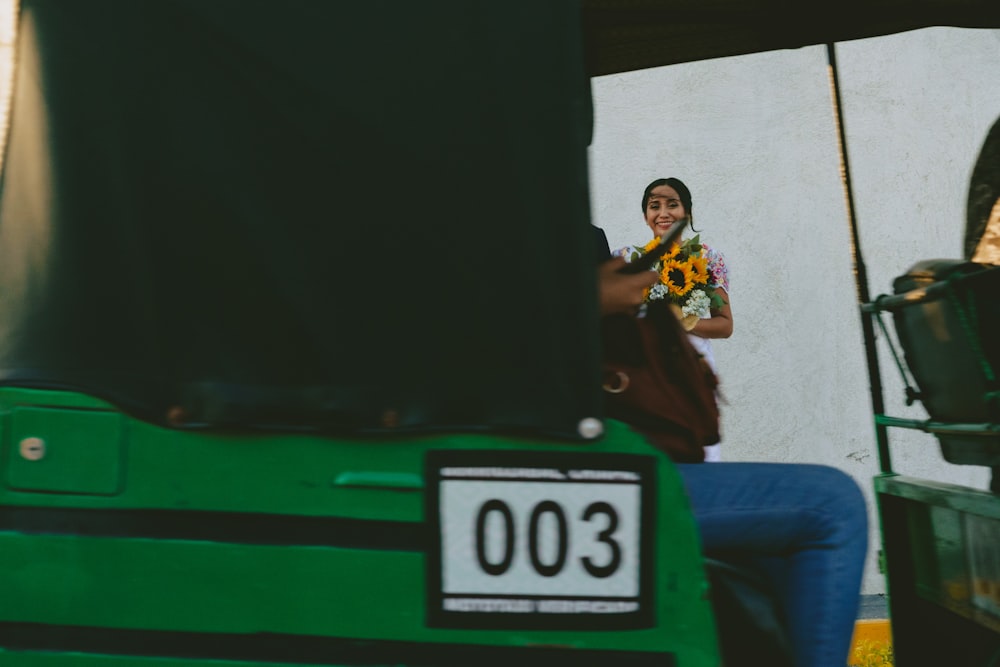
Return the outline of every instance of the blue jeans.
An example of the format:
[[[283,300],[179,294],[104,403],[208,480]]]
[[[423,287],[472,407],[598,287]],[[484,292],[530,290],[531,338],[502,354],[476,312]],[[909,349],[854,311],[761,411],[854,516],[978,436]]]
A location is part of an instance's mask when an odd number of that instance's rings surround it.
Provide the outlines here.
[[[757,563],[771,579],[784,616],[796,666],[809,667],[845,667],[859,604],[861,580],[867,548],[868,525],[865,501],[857,484],[845,473],[829,466],[802,464],[721,462],[706,464],[677,464],[678,470],[684,479],[706,556],[725,560],[735,554]]]

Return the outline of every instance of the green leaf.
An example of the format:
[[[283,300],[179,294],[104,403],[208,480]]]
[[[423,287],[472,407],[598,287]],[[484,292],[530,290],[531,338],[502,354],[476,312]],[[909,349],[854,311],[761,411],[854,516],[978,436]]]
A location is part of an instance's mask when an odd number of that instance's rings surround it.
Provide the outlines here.
[[[713,290],[709,295],[711,303],[711,307],[716,309],[720,308],[728,303],[722,296]]]

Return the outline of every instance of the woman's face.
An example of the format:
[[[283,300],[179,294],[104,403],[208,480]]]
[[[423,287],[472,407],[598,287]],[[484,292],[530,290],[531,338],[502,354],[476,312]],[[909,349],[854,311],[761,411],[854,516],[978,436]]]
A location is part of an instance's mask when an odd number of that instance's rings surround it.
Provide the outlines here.
[[[645,216],[646,222],[656,237],[668,233],[673,224],[687,217],[687,212],[675,189],[668,185],[663,184],[652,189],[646,205]]]

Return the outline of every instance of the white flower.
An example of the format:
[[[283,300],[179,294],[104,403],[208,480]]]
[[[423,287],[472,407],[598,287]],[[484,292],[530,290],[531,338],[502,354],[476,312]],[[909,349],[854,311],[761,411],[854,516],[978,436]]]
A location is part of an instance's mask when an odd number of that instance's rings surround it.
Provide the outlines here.
[[[682,311],[685,316],[690,315],[696,315],[702,318],[708,315],[711,303],[711,301],[707,294],[701,289],[691,291],[687,300],[683,306]]]
[[[663,299],[667,297],[669,293],[667,288],[663,283],[658,283],[650,288],[649,299],[654,300]]]

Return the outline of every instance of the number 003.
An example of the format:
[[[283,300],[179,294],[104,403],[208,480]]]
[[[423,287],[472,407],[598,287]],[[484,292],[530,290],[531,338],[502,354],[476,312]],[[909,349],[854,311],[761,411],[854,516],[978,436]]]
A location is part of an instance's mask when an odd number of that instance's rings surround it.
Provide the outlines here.
[[[540,576],[553,577],[560,573],[566,565],[570,540],[568,524],[565,511],[559,503],[551,500],[543,500],[534,505],[530,513],[527,532],[528,546],[527,552],[533,568]],[[487,574],[497,576],[504,574],[512,565],[515,554],[516,530],[514,513],[504,501],[494,498],[483,503],[476,516],[475,535],[476,554],[479,566]],[[621,548],[614,535],[618,528],[618,514],[613,506],[603,500],[586,505],[579,518],[588,523],[603,520],[603,527],[596,528],[591,539],[606,545],[608,555],[605,562],[600,563],[588,556],[579,559],[582,566],[592,577],[603,578],[611,576],[621,565]],[[555,525],[555,554],[549,554],[549,562],[543,561],[540,545],[540,525],[547,514],[550,518],[549,522]],[[491,560],[487,552],[487,523],[494,514],[502,529],[502,535],[498,536],[502,545],[499,556]]]

